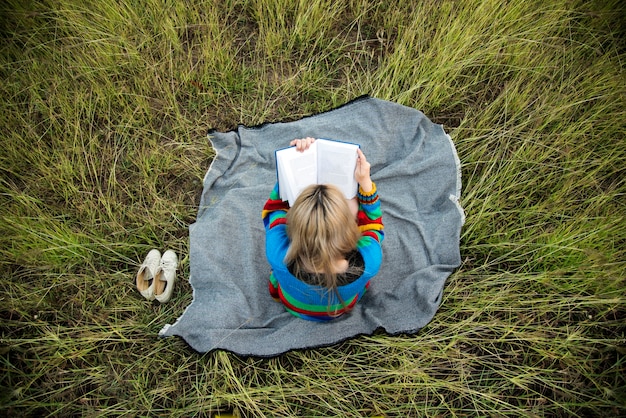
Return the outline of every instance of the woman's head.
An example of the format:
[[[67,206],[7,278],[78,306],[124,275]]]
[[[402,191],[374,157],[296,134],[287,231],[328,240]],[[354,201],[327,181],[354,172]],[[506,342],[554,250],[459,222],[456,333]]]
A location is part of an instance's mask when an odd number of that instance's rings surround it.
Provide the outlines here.
[[[331,185],[313,185],[304,189],[294,203],[287,215],[287,233],[290,240],[290,247],[287,253],[286,260],[287,264],[293,263],[297,275],[300,270],[310,273],[318,273],[325,278],[323,285],[328,288],[336,288],[336,272],[334,268],[336,261],[343,258],[355,248],[360,235],[355,218],[350,209],[348,202],[339,189]]]

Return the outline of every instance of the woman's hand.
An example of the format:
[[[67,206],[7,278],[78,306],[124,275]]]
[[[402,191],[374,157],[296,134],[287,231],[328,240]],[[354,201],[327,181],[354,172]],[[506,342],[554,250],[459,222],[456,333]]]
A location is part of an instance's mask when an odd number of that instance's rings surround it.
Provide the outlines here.
[[[355,171],[355,178],[359,184],[364,193],[369,193],[372,189],[372,181],[370,175],[370,164],[363,153],[360,148],[357,151],[357,163]]]
[[[306,137],[308,138],[299,139],[295,139],[291,141],[289,145],[292,146],[296,146],[297,151],[302,152],[303,152],[309,148],[311,144],[315,141],[315,139],[310,137]]]

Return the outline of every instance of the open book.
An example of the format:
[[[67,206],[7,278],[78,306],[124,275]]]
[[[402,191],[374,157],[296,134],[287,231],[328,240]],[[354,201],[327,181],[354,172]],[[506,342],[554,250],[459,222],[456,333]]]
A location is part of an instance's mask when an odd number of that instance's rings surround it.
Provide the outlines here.
[[[348,200],[357,195],[358,184],[354,176],[357,160],[357,151],[359,145],[350,143],[325,139],[316,139],[305,152],[298,152],[294,146],[275,151],[280,198],[284,201],[288,201],[291,207],[304,188],[312,184],[332,184],[338,187]]]

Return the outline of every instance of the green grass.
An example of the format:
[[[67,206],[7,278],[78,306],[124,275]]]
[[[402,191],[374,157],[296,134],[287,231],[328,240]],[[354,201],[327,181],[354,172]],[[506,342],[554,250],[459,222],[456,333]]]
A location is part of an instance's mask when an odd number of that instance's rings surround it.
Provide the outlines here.
[[[349,0],[99,1],[88,7],[77,1],[14,1],[0,5],[0,325],[0,414],[8,416],[140,415],[207,416],[216,411],[237,409],[244,416],[616,416],[626,414],[626,173],[626,95],[624,7],[619,1],[385,1]],[[442,305],[432,322],[417,335],[360,337],[333,347],[287,354],[273,359],[239,358],[223,351],[199,355],[178,338],[158,339],[157,330],[176,319],[192,300],[188,278],[188,227],[196,215],[202,179],[214,154],[206,138],[207,130],[293,119],[335,107],[364,93],[420,109],[451,132],[463,164],[463,204],[468,214],[461,241],[462,265],[448,280]],[[182,257],[180,280],[171,303],[163,305],[145,302],[133,286],[137,267],[151,248],[174,248]]]

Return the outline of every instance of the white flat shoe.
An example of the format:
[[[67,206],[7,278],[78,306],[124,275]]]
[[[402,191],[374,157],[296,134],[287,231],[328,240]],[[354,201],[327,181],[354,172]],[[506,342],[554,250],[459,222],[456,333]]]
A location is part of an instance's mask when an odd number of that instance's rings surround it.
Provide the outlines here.
[[[161,255],[159,251],[154,249],[149,252],[139,270],[136,277],[136,285],[142,296],[148,300],[153,300],[155,297],[154,292],[155,282],[154,278],[157,272],[161,259]]]
[[[154,295],[157,300],[162,303],[168,302],[172,294],[176,276],[176,272],[178,261],[176,254],[171,250],[167,250],[161,258],[159,266],[155,275]]]

